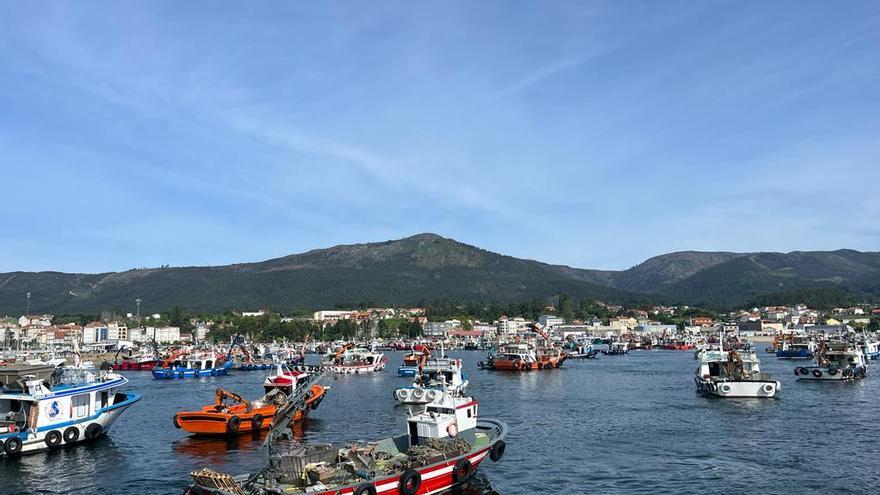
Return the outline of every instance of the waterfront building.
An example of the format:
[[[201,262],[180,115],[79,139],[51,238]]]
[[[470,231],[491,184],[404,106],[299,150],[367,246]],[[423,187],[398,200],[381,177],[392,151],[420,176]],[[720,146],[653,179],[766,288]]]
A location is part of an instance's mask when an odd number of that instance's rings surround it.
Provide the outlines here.
[[[427,322],[424,326],[423,333],[425,337],[438,338],[444,338],[448,335],[446,334],[461,325],[455,319],[450,321],[438,322]]]
[[[153,338],[158,344],[176,342],[181,340],[180,332],[180,328],[178,327],[166,326],[168,327],[147,327],[145,331],[146,340],[147,339]]]
[[[550,328],[557,325],[561,325],[565,323],[565,320],[561,317],[555,315],[543,314],[539,316],[538,321],[542,326],[546,328]]]

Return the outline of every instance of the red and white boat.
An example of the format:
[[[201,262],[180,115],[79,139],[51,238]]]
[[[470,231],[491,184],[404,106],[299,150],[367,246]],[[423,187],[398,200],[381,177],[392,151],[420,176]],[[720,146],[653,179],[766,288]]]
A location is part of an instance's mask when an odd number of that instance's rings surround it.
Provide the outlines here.
[[[286,363],[277,363],[273,365],[272,372],[264,381],[264,389],[267,394],[273,389],[277,389],[285,393],[286,395],[291,396],[294,390],[308,382],[308,377],[312,374],[304,367],[300,369],[290,368]]]
[[[292,450],[273,451],[271,438],[285,423],[277,423],[268,439],[270,464],[256,475],[232,476],[206,469],[191,473],[195,482],[185,493],[191,495],[265,495],[282,493],[296,495],[424,495],[438,493],[465,483],[472,477],[479,464],[488,457],[496,462],[504,455],[507,427],[503,422],[492,419],[478,419],[478,404],[471,398],[446,394],[443,398],[427,406],[426,411],[406,418],[407,430],[405,434],[372,442],[357,442],[343,446],[326,444],[301,446]]]

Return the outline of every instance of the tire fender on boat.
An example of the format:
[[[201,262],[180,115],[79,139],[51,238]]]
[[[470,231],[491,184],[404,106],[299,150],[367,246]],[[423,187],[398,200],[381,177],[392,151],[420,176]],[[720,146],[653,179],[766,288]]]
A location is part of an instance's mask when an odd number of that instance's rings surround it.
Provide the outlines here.
[[[3,446],[3,450],[8,456],[12,456],[16,455],[20,453],[22,449],[22,440],[17,436],[15,437],[11,437],[6,440]]]
[[[769,384],[766,384],[762,387],[764,392],[769,394],[769,393],[773,392],[774,388],[774,386],[773,385],[768,383]]]
[[[228,432],[232,433],[236,433],[239,431],[241,420],[238,416],[232,415],[227,421],[226,428]]]
[[[181,425],[180,425],[178,416],[176,413],[173,417],[173,424],[175,428],[180,429],[181,429]]]
[[[71,426],[64,430],[63,439],[65,443],[72,443],[78,440],[80,433],[78,428],[74,426]]]
[[[167,378],[171,378],[173,374],[174,373],[170,370],[166,370],[164,373],[164,376]]]
[[[719,387],[719,390],[723,393],[729,393],[732,389],[730,385],[725,383]]]
[[[466,481],[470,478],[473,473],[473,467],[471,462],[467,458],[461,457],[456,463],[452,472],[453,480],[456,483],[462,483]]]
[[[200,370],[196,369],[193,374],[194,374],[194,377],[197,378],[200,376]]]
[[[91,423],[86,427],[85,434],[85,439],[91,440],[96,438],[101,435],[103,429],[101,425],[97,423]]]
[[[835,376],[838,374],[838,370],[834,368],[829,368],[827,371],[830,376]]]
[[[402,495],[415,495],[418,491],[421,485],[421,476],[419,472],[413,469],[407,469],[401,476],[399,480],[399,493]]]
[[[49,448],[53,448],[59,446],[62,442],[62,433],[57,430],[53,430],[48,432],[44,438],[45,443]]]
[[[814,369],[816,370],[813,370],[813,375],[818,378],[822,376],[822,371],[818,369]]]
[[[253,415],[252,420],[251,418],[252,427],[253,429],[258,430],[262,428],[263,423],[264,419],[262,415],[258,413],[258,414]]]
[[[353,490],[353,495],[377,495],[377,491],[374,485],[368,483],[364,483],[356,487],[354,491]]]
[[[489,454],[490,459],[494,462],[500,461],[504,454],[506,449],[506,443],[502,440],[498,440],[492,447]]]

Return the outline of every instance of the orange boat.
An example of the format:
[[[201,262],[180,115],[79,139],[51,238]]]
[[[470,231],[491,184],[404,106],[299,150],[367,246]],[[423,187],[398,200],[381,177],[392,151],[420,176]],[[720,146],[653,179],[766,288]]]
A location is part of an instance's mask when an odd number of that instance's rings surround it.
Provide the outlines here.
[[[240,396],[217,388],[215,404],[202,407],[200,411],[176,413],[173,420],[176,427],[197,435],[234,435],[257,432],[271,427],[278,408],[288,401],[288,396],[279,390],[271,390],[259,400],[249,402]],[[326,394],[326,388],[319,384],[312,384],[301,398],[301,404],[293,410],[293,422],[301,421],[312,409],[316,409]]]
[[[537,352],[526,344],[513,344],[503,347],[501,352],[491,355],[485,364],[481,361],[478,365],[482,368],[498,370],[524,371],[550,369],[560,367],[567,356],[561,349],[545,348],[539,348]]]

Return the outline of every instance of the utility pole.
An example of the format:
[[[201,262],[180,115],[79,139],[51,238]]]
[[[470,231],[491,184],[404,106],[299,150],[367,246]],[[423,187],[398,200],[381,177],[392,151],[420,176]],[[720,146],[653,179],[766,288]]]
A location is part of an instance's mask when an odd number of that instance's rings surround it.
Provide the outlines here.
[[[30,315],[30,309],[31,293],[29,290],[26,294],[27,302],[27,306],[26,315]]]

